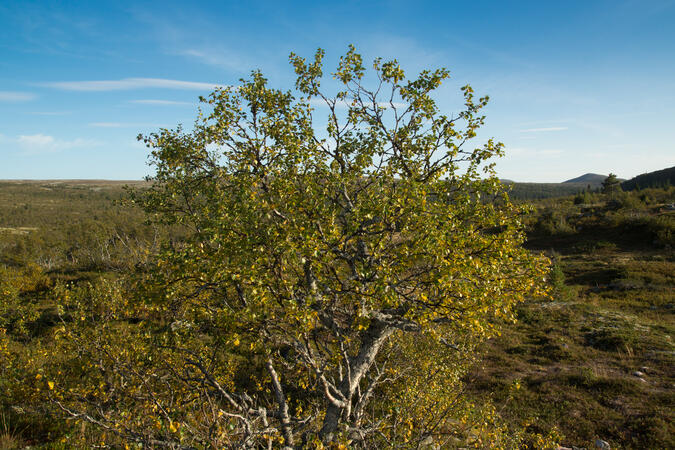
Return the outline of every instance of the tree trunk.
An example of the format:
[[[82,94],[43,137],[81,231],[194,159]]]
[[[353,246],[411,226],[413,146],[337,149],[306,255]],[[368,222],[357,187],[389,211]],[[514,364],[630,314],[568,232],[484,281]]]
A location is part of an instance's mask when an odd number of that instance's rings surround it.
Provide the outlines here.
[[[375,359],[380,349],[388,337],[393,333],[393,329],[380,322],[376,322],[371,324],[369,328],[364,334],[360,351],[357,355],[349,360],[349,366],[350,368],[341,380],[338,388],[343,395],[347,400],[348,406],[345,408],[339,407],[329,401],[320,435],[323,441],[333,441],[333,433],[337,430],[341,420],[344,415],[344,420],[349,420],[352,398],[361,380],[367,373]]]

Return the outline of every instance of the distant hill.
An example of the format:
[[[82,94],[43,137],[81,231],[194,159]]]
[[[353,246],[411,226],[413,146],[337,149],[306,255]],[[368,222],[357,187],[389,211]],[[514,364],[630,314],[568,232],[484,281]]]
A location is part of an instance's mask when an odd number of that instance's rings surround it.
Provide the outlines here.
[[[624,191],[645,188],[662,187],[675,185],[675,166],[673,167],[639,175],[629,180],[625,181],[620,185]]]
[[[590,173],[588,173],[581,176],[562,182],[565,183],[582,183],[594,185],[600,185],[607,177],[607,175],[603,175]]]
[[[55,186],[61,185],[65,187],[78,186],[121,186],[128,185],[132,186],[149,184],[144,180],[118,180],[96,179],[0,179],[0,183],[7,184],[37,184]]]
[[[604,175],[588,173],[579,177],[571,179],[561,183],[523,183],[505,179],[499,180],[504,184],[508,185],[510,189],[510,197],[515,200],[532,200],[574,195],[588,189],[590,184],[591,191],[599,192],[603,181],[608,177]],[[628,190],[652,187],[662,187],[670,185],[675,186],[675,167],[661,170],[640,175],[627,181],[620,179],[622,189],[626,191]]]
[[[509,182],[502,180],[502,183],[506,184],[510,187],[509,194],[510,198],[517,200],[531,200],[574,195],[586,189],[589,183],[531,183]],[[593,189],[597,188],[597,185],[592,185]]]

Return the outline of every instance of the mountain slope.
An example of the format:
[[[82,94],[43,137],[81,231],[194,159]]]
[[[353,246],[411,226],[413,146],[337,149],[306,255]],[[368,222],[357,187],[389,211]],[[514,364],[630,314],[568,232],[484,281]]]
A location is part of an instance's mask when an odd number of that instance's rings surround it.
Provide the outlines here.
[[[623,182],[621,186],[623,190],[629,190],[653,187],[661,187],[671,185],[675,185],[675,166],[673,167],[639,175],[629,180]]]
[[[581,176],[562,182],[565,183],[585,183],[594,185],[598,185],[602,183],[606,179],[607,175],[603,175],[590,173],[588,173]]]

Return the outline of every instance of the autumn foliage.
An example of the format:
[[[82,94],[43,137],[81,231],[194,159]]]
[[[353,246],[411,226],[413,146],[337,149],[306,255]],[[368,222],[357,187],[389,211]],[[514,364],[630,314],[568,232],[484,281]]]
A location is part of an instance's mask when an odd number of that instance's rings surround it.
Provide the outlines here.
[[[485,119],[480,113],[489,98],[476,98],[471,86],[463,86],[464,108],[453,116],[441,114],[432,94],[450,74],[445,70],[426,71],[409,80],[396,61],[375,60],[368,72],[355,48],[350,48],[331,77],[324,77],[321,49],[311,61],[290,55],[298,79],[293,91],[274,90],[259,71],[236,87],[219,88],[208,97],[192,131],[165,129],[141,138],[151,150],[151,163],[156,171],[150,188],[136,190],[131,197],[156,225],[172,230],[172,238],[145,254],[127,278],[59,290],[63,358],[58,368],[73,381],[63,386],[56,380],[42,388],[57,412],[93,426],[115,442],[182,448],[355,446],[368,448],[471,445],[512,447],[521,436],[504,431],[489,404],[479,408],[463,398],[461,377],[474,358],[475,345],[498,333],[495,323],[512,319],[512,306],[530,296],[543,295],[547,260],[523,249],[522,208],[512,204],[493,172],[493,158],[502,154],[502,145],[491,140],[472,148],[470,142]],[[325,78],[335,83],[324,90]]]

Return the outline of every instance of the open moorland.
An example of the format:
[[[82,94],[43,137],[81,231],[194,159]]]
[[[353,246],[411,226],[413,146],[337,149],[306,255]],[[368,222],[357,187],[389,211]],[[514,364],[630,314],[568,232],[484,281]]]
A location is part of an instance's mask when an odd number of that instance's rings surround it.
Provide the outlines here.
[[[503,412],[510,420],[538,429],[559,428],[563,445],[592,448],[598,439],[608,442],[614,448],[673,448],[675,391],[675,260],[673,236],[675,213],[672,209],[673,188],[620,194],[609,200],[597,194],[584,198],[580,196],[551,199],[539,202],[536,214],[531,217],[528,248],[547,253],[554,263],[551,276],[553,300],[528,302],[518,307],[518,323],[504,327],[503,336],[488,342],[483,362],[472,372],[470,385],[473,392],[487,396],[492,393],[504,407]]]
[[[600,439],[614,448],[675,448],[675,314],[675,213],[670,205],[675,201],[674,187],[607,194],[595,193],[537,200],[527,221],[530,251],[543,252],[553,261],[550,299],[533,299],[518,306],[516,323],[503,323],[501,336],[483,344],[478,360],[465,374],[466,392],[477,403],[491,401],[506,426],[557,437],[560,446],[593,448]],[[0,328],[4,329],[0,349],[0,366],[0,447],[70,448],[76,442],[87,447],[97,445],[100,432],[59,413],[50,394],[54,381],[42,378],[53,357],[68,359],[68,355],[59,354],[63,315],[58,307],[66,289],[84,289],[102,279],[116,279],[141,264],[162,238],[180,239],[180,234],[146,225],[141,211],[124,203],[124,183],[100,181],[0,182]]]

